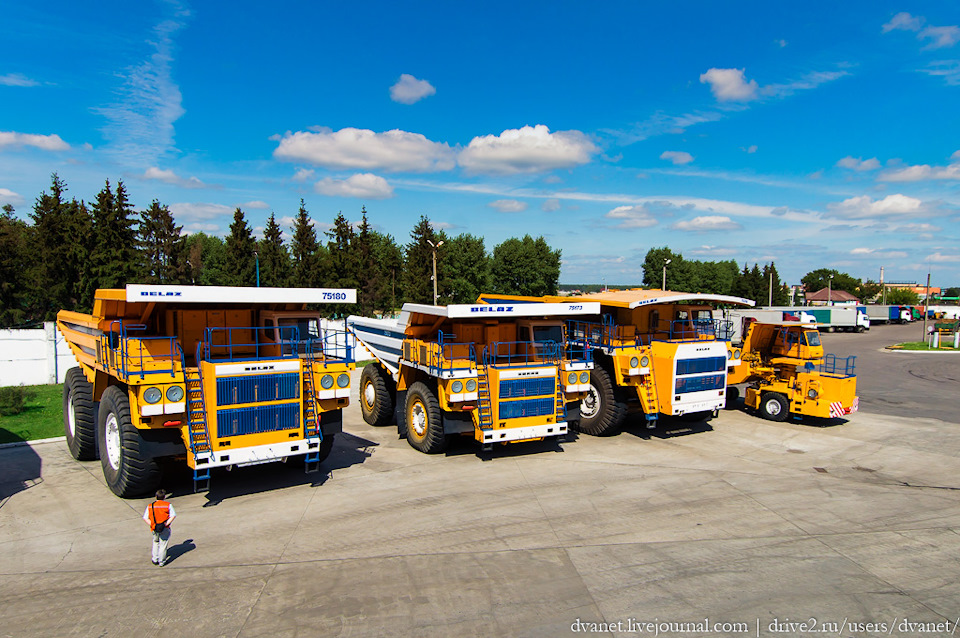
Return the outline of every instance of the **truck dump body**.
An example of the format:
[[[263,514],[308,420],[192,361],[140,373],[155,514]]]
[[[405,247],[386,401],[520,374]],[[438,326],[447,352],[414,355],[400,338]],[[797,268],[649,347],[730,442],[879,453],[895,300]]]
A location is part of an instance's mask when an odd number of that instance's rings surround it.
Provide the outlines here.
[[[538,298],[483,295],[479,299],[488,303],[524,302],[537,301],[600,304],[600,312],[588,319],[571,321],[569,330],[574,340],[593,352],[596,364],[591,375],[591,387],[582,405],[580,431],[600,435],[610,433],[621,426],[630,408],[644,412],[649,426],[654,427],[660,414],[700,418],[723,407],[725,403],[728,348],[719,338],[729,330],[713,318],[711,304],[718,303],[752,305],[753,301],[731,296],[656,290],[617,290],[571,297],[554,296]]]
[[[329,453],[335,434],[341,430],[341,411],[349,402],[349,372],[354,368],[352,343],[344,330],[324,326],[318,312],[305,309],[307,303],[353,303],[355,291],[333,290],[129,285],[125,290],[97,290],[92,315],[61,310],[57,324],[80,364],[81,378],[74,374],[65,386],[65,409],[68,443],[76,437],[76,426],[71,433],[72,393],[109,404],[113,420],[105,417],[81,426],[96,429],[96,446],[74,444],[76,458],[100,456],[110,488],[123,497],[148,492],[160,477],[156,471],[137,472],[138,467],[152,468],[161,457],[182,457],[194,472],[196,489],[209,485],[210,468],[261,463],[303,456],[312,471]],[[136,449],[127,449],[127,439],[136,442]]]
[[[380,426],[395,421],[401,434],[416,448],[429,453],[443,451],[448,435],[471,435],[486,448],[495,443],[519,442],[567,434],[568,418],[576,418],[576,403],[586,387],[591,361],[589,352],[575,352],[567,343],[563,322],[556,316],[578,316],[597,309],[585,304],[488,305],[453,305],[442,307],[407,303],[396,321],[350,316],[347,322],[352,333],[378,359],[374,365],[365,367],[361,380],[361,406],[366,422]]]

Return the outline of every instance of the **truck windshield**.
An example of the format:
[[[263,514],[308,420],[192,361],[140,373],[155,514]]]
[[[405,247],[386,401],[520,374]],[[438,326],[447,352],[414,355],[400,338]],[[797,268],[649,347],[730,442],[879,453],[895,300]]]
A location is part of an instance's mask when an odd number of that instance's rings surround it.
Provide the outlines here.
[[[820,336],[819,332],[815,331],[808,331],[804,333],[806,341],[806,345],[813,347],[821,345]]]
[[[296,326],[298,330],[298,335],[300,340],[309,339],[314,339],[320,337],[318,318],[298,317],[300,318],[282,318],[278,319],[278,323],[281,327]],[[288,331],[283,331],[283,338],[290,338]]]
[[[562,345],[563,341],[563,331],[561,325],[545,325],[543,326],[534,326],[533,331],[534,341],[552,341]]]

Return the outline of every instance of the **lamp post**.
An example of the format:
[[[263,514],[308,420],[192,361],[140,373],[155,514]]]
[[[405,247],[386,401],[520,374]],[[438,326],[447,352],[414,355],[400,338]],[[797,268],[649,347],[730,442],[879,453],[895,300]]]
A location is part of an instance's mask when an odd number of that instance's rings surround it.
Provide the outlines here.
[[[665,259],[663,267],[662,285],[661,289],[665,291],[666,283],[666,266],[671,263],[672,259]]]
[[[260,278],[259,257],[257,251],[252,251],[255,257],[256,269],[256,287],[260,287]]]
[[[437,305],[438,295],[437,280],[436,259],[437,249],[445,243],[442,240],[435,244],[431,240],[427,239],[427,243],[431,246],[432,250],[433,276],[433,291],[434,305]]]
[[[832,280],[834,277],[834,275],[830,273],[828,280],[828,306],[832,306]]]

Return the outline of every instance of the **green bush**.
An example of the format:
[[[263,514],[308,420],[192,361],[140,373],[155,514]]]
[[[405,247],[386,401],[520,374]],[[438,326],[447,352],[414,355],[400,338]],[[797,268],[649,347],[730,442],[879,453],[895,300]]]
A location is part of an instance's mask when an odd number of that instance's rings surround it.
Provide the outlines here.
[[[23,386],[0,387],[0,415],[6,416],[10,416],[19,414],[23,411],[25,403],[31,400],[34,395]]]

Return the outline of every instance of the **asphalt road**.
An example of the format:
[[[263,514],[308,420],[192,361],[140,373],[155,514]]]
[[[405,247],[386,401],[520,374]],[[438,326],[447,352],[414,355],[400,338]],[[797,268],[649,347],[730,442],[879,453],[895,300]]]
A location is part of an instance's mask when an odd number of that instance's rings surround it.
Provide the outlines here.
[[[900,417],[927,417],[960,424],[960,354],[948,352],[914,352],[885,350],[886,346],[907,341],[920,341],[923,333],[922,321],[904,325],[878,325],[863,333],[829,333],[821,335],[825,351],[841,356],[856,355],[860,409],[864,411]]]

